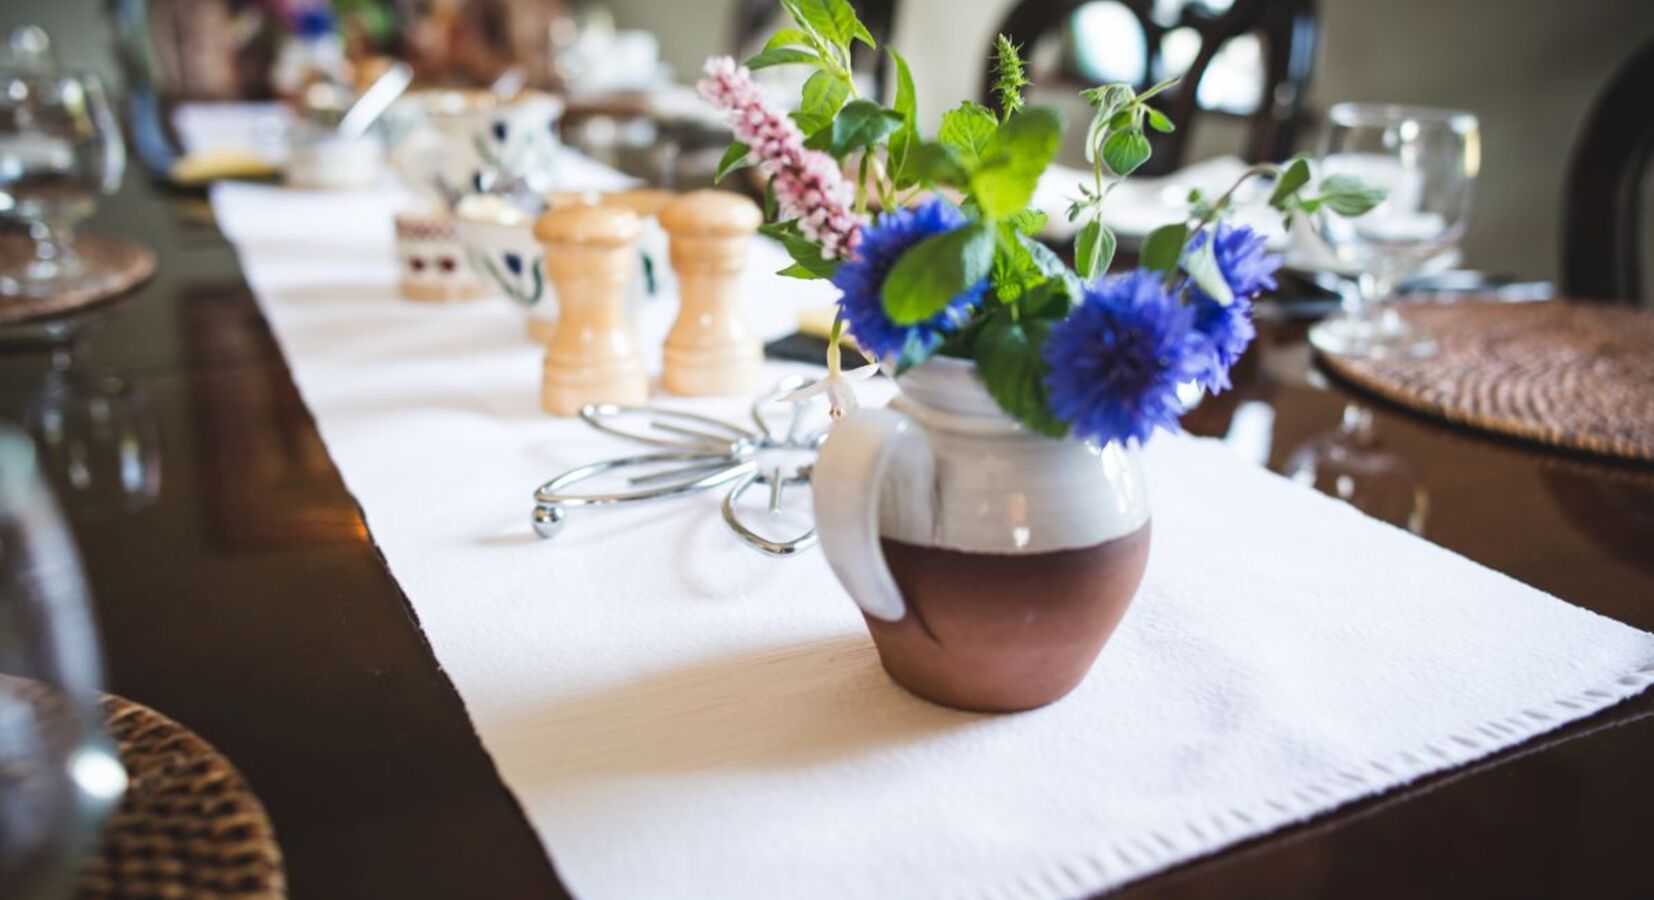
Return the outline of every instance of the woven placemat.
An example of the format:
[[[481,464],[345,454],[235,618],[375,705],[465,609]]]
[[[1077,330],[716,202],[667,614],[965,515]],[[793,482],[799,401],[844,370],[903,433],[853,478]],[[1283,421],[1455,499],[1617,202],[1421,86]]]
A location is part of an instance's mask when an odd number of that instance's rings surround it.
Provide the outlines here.
[[[122,238],[95,234],[76,235],[74,246],[85,267],[85,272],[72,289],[44,297],[0,296],[0,326],[7,326],[75,313],[119,297],[147,281],[155,273],[156,259],[154,251],[143,244]],[[33,244],[25,234],[0,234],[0,270],[12,269],[33,255]]]
[[[283,862],[270,822],[259,800],[229,761],[193,732],[149,707],[111,695],[102,699],[107,731],[116,744],[131,783],[115,812],[105,824],[97,848],[78,882],[77,898],[282,898],[287,895]]]
[[[1401,314],[1436,337],[1439,353],[1424,359],[1362,360],[1322,354],[1322,362],[1331,372],[1357,386],[1413,410],[1472,427],[1562,448],[1654,463],[1654,314],[1626,308],[1556,302],[1515,304],[1488,302],[1462,302],[1404,307]]]

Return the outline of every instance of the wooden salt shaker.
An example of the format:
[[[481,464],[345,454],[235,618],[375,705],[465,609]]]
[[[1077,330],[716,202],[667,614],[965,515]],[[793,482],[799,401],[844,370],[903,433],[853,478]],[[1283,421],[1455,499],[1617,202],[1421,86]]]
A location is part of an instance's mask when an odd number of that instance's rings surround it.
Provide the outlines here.
[[[739,280],[744,269],[750,240],[762,222],[762,213],[754,202],[730,192],[705,190],[681,195],[662,208],[658,219],[670,238],[670,258],[678,280],[681,308],[664,346],[663,387],[672,393],[688,395],[744,394],[753,390],[761,374],[762,346],[743,315],[739,303]]]
[[[559,297],[560,318],[545,355],[541,402],[546,411],[559,416],[574,416],[585,404],[602,403],[640,405],[648,400],[648,377],[624,308],[626,288],[636,272],[636,243],[642,230],[638,217],[625,209],[577,205],[548,211],[535,223],[535,236],[545,248],[547,274]]]

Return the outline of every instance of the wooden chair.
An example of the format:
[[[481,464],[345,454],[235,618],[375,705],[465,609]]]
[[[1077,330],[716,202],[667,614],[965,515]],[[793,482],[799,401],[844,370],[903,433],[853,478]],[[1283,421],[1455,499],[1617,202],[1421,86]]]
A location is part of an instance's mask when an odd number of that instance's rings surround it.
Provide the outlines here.
[[[1163,38],[1179,29],[1191,29],[1199,36],[1200,48],[1177,88],[1162,95],[1155,104],[1173,120],[1177,130],[1169,135],[1152,134],[1156,152],[1141,174],[1162,174],[1182,167],[1199,111],[1198,88],[1219,51],[1229,41],[1250,33],[1260,40],[1263,61],[1262,90],[1254,111],[1244,116],[1249,126],[1242,156],[1249,161],[1279,160],[1291,154],[1306,120],[1305,106],[1313,68],[1317,26],[1314,0],[1237,0],[1220,12],[1202,0],[1186,0],[1171,19],[1156,17],[1156,0],[1108,0],[1124,7],[1136,19],[1142,34],[1144,66],[1134,85],[1140,90],[1161,79],[1166,71]],[[1020,0],[997,29],[1023,48],[1025,58],[1034,59],[1040,43],[1064,36],[1079,9],[1094,0]],[[1062,84],[1076,89],[1094,87],[1071,59],[1065,58],[1058,72],[1035,72],[1037,83]],[[990,67],[983,74],[981,101],[992,106],[998,101],[991,93],[993,74]]]
[[[754,44],[780,27],[781,14],[775,0],[737,0],[732,47],[738,55],[749,51]],[[893,32],[897,5],[896,0],[851,0],[851,6],[881,49],[889,40]],[[871,71],[875,97],[885,97],[889,72],[888,56],[881,50],[876,52],[859,43],[852,48],[852,66],[858,71]]]
[[[1568,172],[1563,207],[1561,290],[1564,296],[1635,303],[1641,298],[1640,263],[1641,206],[1644,186],[1654,148],[1654,117],[1651,113],[1649,87],[1654,84],[1654,40],[1643,45],[1613,77],[1595,101],[1576,140]]]

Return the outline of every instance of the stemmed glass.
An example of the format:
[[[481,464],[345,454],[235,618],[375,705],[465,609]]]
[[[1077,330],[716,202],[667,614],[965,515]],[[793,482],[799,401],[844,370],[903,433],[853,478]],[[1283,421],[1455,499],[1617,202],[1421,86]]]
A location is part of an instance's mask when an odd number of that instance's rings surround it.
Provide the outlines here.
[[[95,691],[101,678],[98,650],[84,583],[71,539],[36,468],[33,448],[27,437],[12,428],[0,428],[0,884],[6,897],[61,897],[98,822],[111,808],[127,784],[124,769],[99,730]]]
[[[75,250],[73,228],[94,212],[99,197],[117,190],[126,164],[121,134],[101,82],[91,73],[68,70],[45,71],[33,68],[0,71],[0,214],[24,222],[33,241],[32,254],[0,270],[0,295],[48,297],[76,284],[86,270]]]
[[[1384,201],[1364,216],[1348,218],[1323,210],[1316,218],[1316,230],[1342,268],[1356,274],[1356,290],[1346,294],[1343,313],[1317,324],[1309,333],[1309,342],[1322,352],[1368,358],[1430,355],[1436,350],[1433,337],[1403,320],[1391,303],[1396,285],[1431,260],[1453,249],[1466,231],[1480,162],[1481,149],[1477,117],[1467,112],[1407,106],[1341,103],[1330,109],[1319,162],[1320,177],[1350,175],[1387,192]]]

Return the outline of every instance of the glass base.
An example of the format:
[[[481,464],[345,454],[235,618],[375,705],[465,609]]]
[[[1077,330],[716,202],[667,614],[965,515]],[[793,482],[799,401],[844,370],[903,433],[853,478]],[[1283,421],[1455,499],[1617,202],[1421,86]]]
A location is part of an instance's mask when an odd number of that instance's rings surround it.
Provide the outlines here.
[[[1356,358],[1377,359],[1404,357],[1416,358],[1431,356],[1437,351],[1436,341],[1426,332],[1408,323],[1392,308],[1383,308],[1368,316],[1340,314],[1321,321],[1309,329],[1308,338],[1310,344],[1323,353]]]
[[[0,268],[0,296],[39,298],[50,297],[81,286],[86,276],[86,266],[71,244],[66,242],[52,245],[48,251]]]

